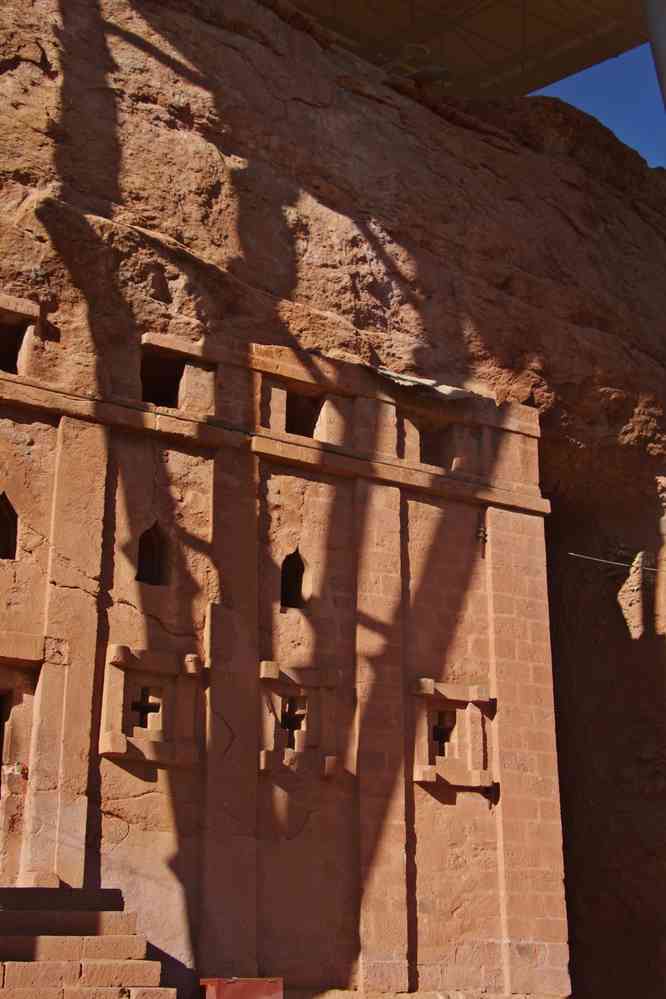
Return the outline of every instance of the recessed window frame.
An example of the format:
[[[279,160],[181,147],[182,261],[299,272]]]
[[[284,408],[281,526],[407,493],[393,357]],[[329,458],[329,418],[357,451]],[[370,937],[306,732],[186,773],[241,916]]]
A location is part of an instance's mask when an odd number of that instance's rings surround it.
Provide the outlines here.
[[[142,347],[140,372],[141,396],[142,401],[162,408],[179,409],[180,391],[188,358],[180,354],[174,352],[147,347]]]

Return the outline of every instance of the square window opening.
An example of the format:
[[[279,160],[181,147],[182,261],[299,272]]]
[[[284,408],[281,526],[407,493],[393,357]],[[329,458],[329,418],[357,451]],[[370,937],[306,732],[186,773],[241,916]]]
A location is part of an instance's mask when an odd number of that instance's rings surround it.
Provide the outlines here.
[[[314,437],[315,429],[324,399],[320,396],[299,395],[288,390],[286,402],[286,414],[285,429],[287,433],[299,435],[305,437]]]
[[[143,351],[141,361],[142,400],[161,407],[178,408],[180,387],[185,367],[185,360],[179,357],[153,351]]]
[[[456,457],[456,444],[455,429],[452,425],[448,427],[424,428],[420,429],[420,458],[422,463],[444,468],[451,469]]]

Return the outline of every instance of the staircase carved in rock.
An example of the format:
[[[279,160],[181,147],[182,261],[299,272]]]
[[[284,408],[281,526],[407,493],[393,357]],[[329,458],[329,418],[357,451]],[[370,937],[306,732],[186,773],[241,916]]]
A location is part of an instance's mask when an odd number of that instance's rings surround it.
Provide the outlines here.
[[[161,963],[146,959],[147,940],[136,932],[136,914],[124,911],[121,893],[113,890],[93,890],[57,888],[0,888],[0,999],[176,999],[176,989],[161,987]]]

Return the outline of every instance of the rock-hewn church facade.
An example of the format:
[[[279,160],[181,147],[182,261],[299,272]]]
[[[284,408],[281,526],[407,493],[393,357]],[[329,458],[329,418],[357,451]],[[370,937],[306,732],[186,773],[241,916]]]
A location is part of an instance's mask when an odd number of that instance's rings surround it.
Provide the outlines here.
[[[32,303],[3,296],[0,335],[17,343],[15,372],[1,373],[2,585],[3,792],[0,805],[4,884],[45,886],[97,884],[121,890],[143,933],[174,965],[212,975],[283,976],[289,988],[567,995],[569,987],[544,541],[545,503],[538,488],[538,418],[535,410],[289,348],[194,344],[147,333],[140,355],[142,398],[102,402],[71,395],[29,377],[30,356],[43,333]]]
[[[665,560],[666,458],[666,178],[590,117],[552,98],[461,99],[340,45],[326,17],[312,22],[287,0],[4,0],[0,19],[0,999],[176,999],[199,999],[199,979],[222,979],[222,999],[280,999],[280,978],[289,999],[419,996],[447,999],[661,999],[666,971],[663,924],[666,844]],[[363,0],[379,30],[412,44],[387,12],[411,5]],[[421,13],[475,5],[418,1]]]

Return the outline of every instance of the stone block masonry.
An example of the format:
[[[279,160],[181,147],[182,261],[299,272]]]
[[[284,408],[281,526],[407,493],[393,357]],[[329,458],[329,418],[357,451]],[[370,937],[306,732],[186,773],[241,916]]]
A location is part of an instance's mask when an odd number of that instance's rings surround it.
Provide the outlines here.
[[[466,392],[450,398],[401,384],[365,366],[324,359],[295,348],[194,344],[150,334],[144,348],[160,354],[162,369],[202,365],[222,395],[245,385],[249,399],[205,415],[183,392],[160,402],[85,399],[18,375],[0,375],[0,447],[28,462],[15,428],[24,426],[51,456],[28,497],[7,462],[0,483],[18,518],[15,571],[30,573],[33,601],[18,612],[7,601],[0,657],[10,695],[4,721],[3,772],[21,766],[4,796],[5,880],[18,885],[84,885],[92,870],[137,912],[140,936],[35,937],[7,947],[5,990],[52,989],[63,995],[160,994],[160,967],[146,941],[162,961],[162,979],[188,997],[200,976],[283,976],[287,988],[395,994],[407,991],[565,997],[569,990],[543,531],[547,507],[537,483],[538,421],[533,410]]]
[[[118,892],[90,892],[56,888],[0,889],[3,913],[12,917],[11,934],[0,937],[0,998],[5,999],[156,999],[176,999],[176,989],[160,986],[162,970],[159,960],[146,960],[146,939],[131,932],[135,915],[119,911],[105,912],[92,907],[106,903],[118,905]],[[74,930],[70,935],[56,935],[55,928]],[[46,906],[42,911],[35,905]]]

